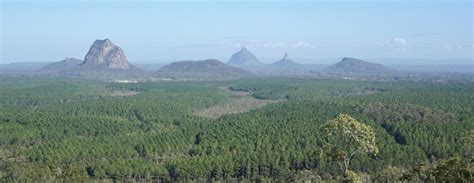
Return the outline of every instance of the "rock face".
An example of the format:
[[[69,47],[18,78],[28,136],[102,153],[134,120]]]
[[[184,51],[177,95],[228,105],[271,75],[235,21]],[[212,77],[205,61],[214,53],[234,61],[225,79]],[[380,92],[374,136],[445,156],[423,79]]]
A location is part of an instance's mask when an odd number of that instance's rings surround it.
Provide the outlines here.
[[[288,66],[292,67],[300,65],[299,64],[288,58],[288,54],[285,52],[283,59],[280,60],[272,64],[272,65],[277,66]]]
[[[360,74],[388,74],[396,72],[397,71],[387,68],[381,64],[374,63],[365,61],[363,60],[352,58],[344,57],[341,61],[325,69],[326,72],[335,73],[339,73]]]
[[[113,44],[108,38],[104,40],[96,40],[90,48],[84,60],[83,65],[105,65],[109,69],[120,69],[125,70],[130,68],[128,61],[125,55],[123,50],[119,47]]]
[[[258,66],[260,66],[264,64],[253,54],[247,49],[244,47],[242,47],[241,50],[233,54],[227,63],[228,64],[234,66],[246,68]]]
[[[160,69],[157,73],[160,77],[169,77],[177,79],[204,80],[219,80],[232,79],[250,76],[252,73],[243,69],[230,66],[220,61],[212,59],[207,60],[199,61],[182,61],[174,62],[165,66]]]
[[[90,48],[84,60],[85,61],[73,58],[67,58],[62,61],[52,63],[38,70],[38,73],[59,75],[68,77],[83,78],[108,81],[125,80],[141,80],[147,78],[153,74],[142,70],[129,63],[122,49],[114,44],[106,38],[105,40],[96,40]]]

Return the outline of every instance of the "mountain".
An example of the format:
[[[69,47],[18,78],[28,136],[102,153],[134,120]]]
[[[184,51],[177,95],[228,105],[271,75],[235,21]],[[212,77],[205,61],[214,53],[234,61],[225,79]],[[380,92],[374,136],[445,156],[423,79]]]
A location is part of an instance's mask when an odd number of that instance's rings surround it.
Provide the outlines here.
[[[109,69],[129,69],[130,67],[127,59],[122,48],[115,45],[108,39],[102,40],[96,40],[90,48],[86,56],[82,65],[105,65]]]
[[[315,76],[315,74],[319,74],[319,70],[320,71],[322,66],[321,65],[313,64],[301,64],[297,63],[288,57],[288,53],[285,53],[282,59],[271,64],[267,64],[257,67],[251,69],[251,71],[253,71],[261,75],[272,76],[299,76],[297,77],[304,76]]]
[[[285,52],[283,59],[280,60],[272,64],[274,66],[292,67],[295,67],[301,65],[297,63],[290,59],[288,59],[288,54]]]
[[[114,71],[120,71],[135,70],[139,69],[130,64],[127,59],[123,50],[119,47],[115,45],[108,39],[98,40],[94,41],[85,57],[84,61],[78,59],[72,58],[66,58],[65,60],[49,64],[41,69],[39,70],[46,71],[68,72],[73,71],[103,71],[107,70]]]
[[[238,67],[247,68],[252,67],[264,65],[263,64],[253,53],[251,53],[247,48],[243,47],[242,46],[241,50],[233,54],[227,63],[227,64]]]
[[[83,63],[83,61],[75,58],[65,58],[64,60],[57,62],[52,63],[45,66],[41,68],[41,70],[48,71],[61,71],[66,70],[73,69],[79,65]]]
[[[179,79],[200,80],[220,80],[235,79],[250,76],[252,75],[252,73],[243,69],[238,68],[230,66],[220,61],[213,59],[207,59],[209,60],[197,61],[180,61],[172,63],[162,67],[157,73],[159,77],[163,77]]]
[[[336,73],[357,74],[366,74],[371,75],[376,74],[390,74],[396,72],[396,71],[388,68],[381,64],[369,62],[363,60],[352,58],[344,57],[341,61],[325,69],[325,72],[330,73]]]
[[[122,49],[114,44],[108,39],[102,40],[95,40],[85,57],[84,61],[73,58],[67,58],[62,61],[52,63],[40,69],[37,73],[44,74],[51,74],[74,77],[103,80],[144,79],[148,77],[148,73],[140,69],[129,63]]]

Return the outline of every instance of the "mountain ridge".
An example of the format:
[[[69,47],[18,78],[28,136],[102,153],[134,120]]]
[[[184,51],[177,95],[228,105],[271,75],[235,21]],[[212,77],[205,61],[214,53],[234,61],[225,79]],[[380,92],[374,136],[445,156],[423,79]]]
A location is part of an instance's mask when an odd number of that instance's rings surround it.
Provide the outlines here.
[[[328,73],[341,74],[378,74],[376,75],[383,74],[388,74],[395,73],[396,71],[392,69],[390,69],[381,64],[377,63],[370,62],[363,60],[349,57],[345,57],[341,59],[341,61],[326,68],[324,71]]]
[[[159,70],[157,72],[158,76],[163,77],[169,77],[177,79],[207,80],[218,80],[233,79],[245,77],[252,75],[250,71],[228,65],[218,60],[214,59],[206,59],[208,60],[194,61],[180,61],[174,62],[164,66]]]

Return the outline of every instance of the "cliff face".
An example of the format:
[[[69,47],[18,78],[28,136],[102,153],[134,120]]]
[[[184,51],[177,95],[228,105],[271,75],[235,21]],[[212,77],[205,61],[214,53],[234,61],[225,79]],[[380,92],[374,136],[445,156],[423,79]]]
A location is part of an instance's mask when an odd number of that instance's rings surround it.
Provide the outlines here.
[[[108,38],[104,40],[96,40],[90,48],[84,60],[83,65],[105,65],[109,69],[129,69],[130,67],[127,59],[125,55],[123,50],[119,47],[113,44]]]

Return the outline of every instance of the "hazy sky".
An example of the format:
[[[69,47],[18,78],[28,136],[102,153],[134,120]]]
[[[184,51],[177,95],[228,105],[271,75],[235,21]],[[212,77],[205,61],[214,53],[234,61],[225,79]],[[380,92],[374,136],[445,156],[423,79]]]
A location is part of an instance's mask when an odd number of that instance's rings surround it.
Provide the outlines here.
[[[426,58],[449,59],[473,59],[473,3],[469,0],[378,0],[288,1],[234,1],[230,0],[218,1],[131,1],[92,0],[72,1],[47,0],[39,2],[31,0],[2,0],[1,9],[1,63],[25,61],[58,61],[66,57],[83,58],[94,40],[108,38],[123,49],[131,62],[156,59],[161,60],[172,60],[218,58],[226,62],[232,53],[245,46],[260,58],[280,58],[286,50],[292,58],[340,58],[346,56],[368,59],[373,58]]]

